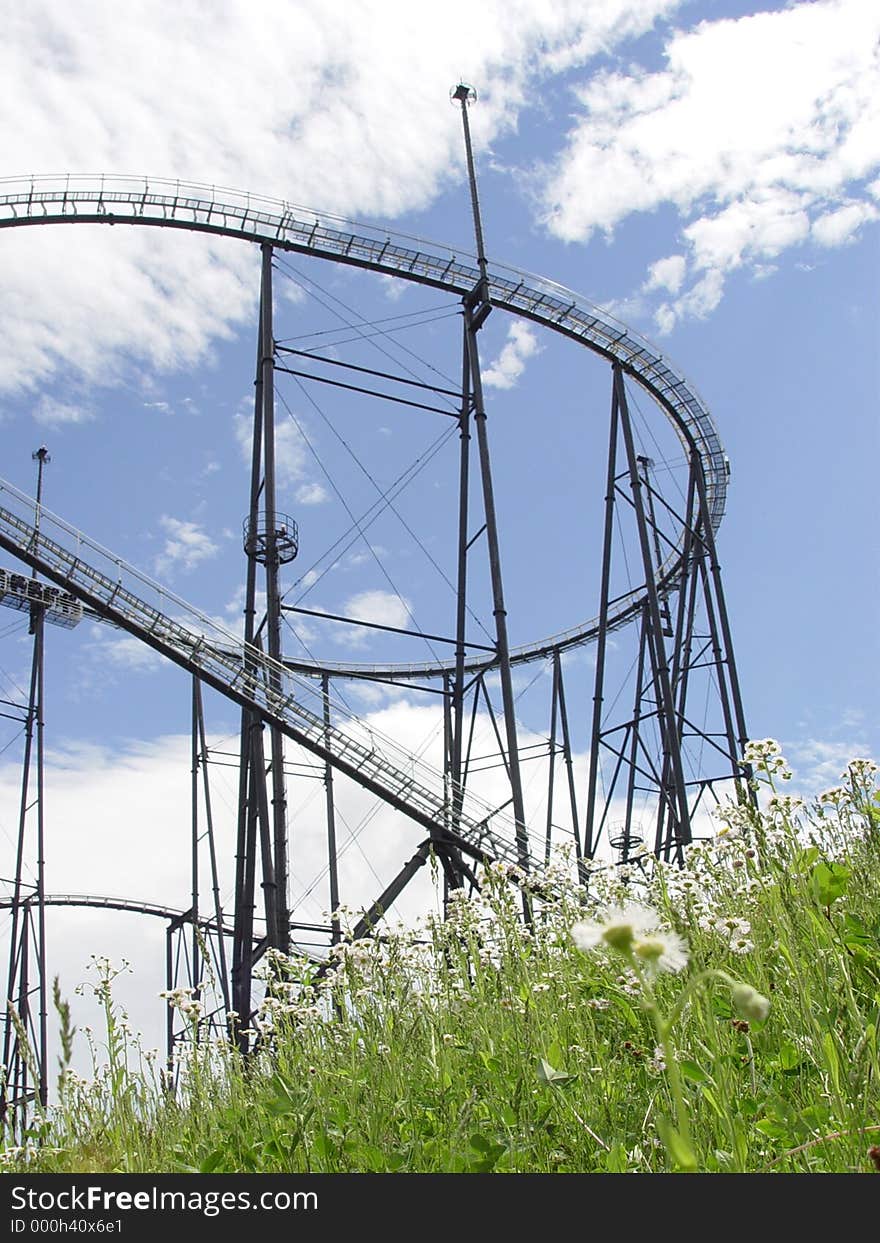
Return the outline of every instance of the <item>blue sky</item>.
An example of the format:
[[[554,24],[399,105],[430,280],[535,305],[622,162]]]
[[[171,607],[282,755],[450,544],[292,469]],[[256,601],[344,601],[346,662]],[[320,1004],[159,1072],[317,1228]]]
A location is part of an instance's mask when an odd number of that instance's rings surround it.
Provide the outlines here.
[[[398,3],[245,5],[214,4],[128,4],[124,18],[112,4],[7,6],[1,61],[4,177],[62,173],[146,174],[247,189],[473,250],[459,117],[446,98],[456,80],[472,82],[480,96],[471,113],[489,258],[560,281],[647,335],[688,375],[711,409],[732,466],[728,506],[718,542],[750,734],[780,738],[805,791],[831,785],[849,757],[880,754],[876,494],[880,241],[880,13],[862,0],[786,4],[667,0],[447,3],[442,22],[428,6]],[[0,232],[0,415],[4,478],[32,492],[35,448],[48,445],[47,507],[235,629],[239,625],[248,470],[243,444],[252,392],[259,258],[255,248],[227,239],[80,226]],[[449,631],[452,596],[433,564],[454,566],[455,445],[441,416],[419,415],[279,377],[280,505],[300,522],[301,552],[285,585],[305,606],[406,624],[407,606],[424,630]],[[189,686],[183,676],[106,628],[84,623],[76,632],[50,631],[47,658],[49,890],[116,894],[186,905]],[[481,336],[513,643],[563,630],[595,612],[608,372],[565,345],[495,313]],[[357,364],[457,379],[460,369],[456,303],[438,293],[287,255],[276,267],[276,335],[292,344],[321,342]],[[49,928],[71,989],[92,951],[161,955],[161,930],[132,930],[132,917],[56,914]],[[417,659],[421,649],[312,622],[299,636],[328,659]],[[394,478],[431,453],[416,480],[362,540],[331,556],[335,541]],[[404,695],[380,702],[355,695],[351,703],[407,738],[431,734],[431,709]],[[393,838],[350,850],[350,893],[367,897],[409,844]],[[30,649],[18,614],[2,611],[0,666],[8,687],[24,686]],[[17,743],[10,725],[0,783],[0,829],[8,852],[16,821]],[[208,730],[234,742],[236,711],[212,696]],[[645,407],[659,461],[676,453],[667,428]],[[296,798],[295,855],[310,826],[311,788]],[[522,727],[547,731],[536,704],[540,686],[522,697]],[[220,808],[234,805],[232,772],[217,775]],[[354,341],[353,321],[374,323],[384,334]],[[586,715],[580,710],[575,751],[586,754]],[[475,586],[475,607],[489,626],[492,614]]]

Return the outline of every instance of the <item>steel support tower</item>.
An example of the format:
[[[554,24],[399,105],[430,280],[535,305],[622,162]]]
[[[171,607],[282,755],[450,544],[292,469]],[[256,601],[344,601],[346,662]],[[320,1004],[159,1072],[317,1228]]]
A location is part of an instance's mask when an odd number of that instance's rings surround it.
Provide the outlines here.
[[[474,91],[460,83],[451,94],[461,113],[476,250],[474,257],[252,196],[134,179],[36,179],[0,194],[0,229],[84,222],[181,229],[244,239],[261,250],[249,503],[243,529],[245,592],[243,637],[234,635],[43,508],[41,459],[35,501],[0,480],[0,547],[30,568],[31,577],[0,569],[0,601],[28,610],[34,643],[29,701],[21,711],[24,751],[17,857],[7,905],[13,914],[3,1058],[9,1070],[0,1107],[6,1118],[46,1096],[46,906],[103,905],[166,919],[166,988],[186,988],[201,1001],[206,973],[215,979],[220,1002],[192,1026],[168,1013],[169,1072],[178,1044],[226,1025],[243,1051],[254,1014],[254,969],[269,947],[287,953],[305,929],[323,939],[318,957],[342,939],[338,783],[355,782],[422,835],[347,935],[368,936],[431,856],[440,862],[446,890],[480,884],[479,864],[502,863],[517,882],[549,861],[560,839],[571,847],[576,868],[603,854],[626,862],[639,848],[681,862],[708,803],[725,790],[752,799],[742,755],[747,734],[716,545],[727,489],[727,461],[710,415],[692,387],[648,342],[574,293],[543,279],[491,263],[486,254],[468,112]],[[349,370],[341,388],[375,397],[374,378],[402,386],[391,400],[433,411],[439,398],[453,402],[458,435],[453,618],[444,634],[397,630],[450,645],[448,659],[376,667],[290,657],[281,646],[284,615],[311,611],[285,603],[283,575],[299,551],[296,522],[280,508],[276,475],[275,386],[287,372],[307,382],[330,363]],[[66,611],[111,622],[183,669],[192,678],[191,896],[186,910],[89,895],[46,895],[43,838],[43,624]],[[583,347],[609,365],[611,384],[602,529],[581,535],[601,548],[597,614],[562,633],[518,647],[511,645],[478,334],[492,312],[516,316]],[[459,300],[461,325],[461,383],[452,391],[285,347],[275,340],[273,274],[279,257],[293,252],[445,290]],[[306,926],[291,906],[287,747],[303,749],[324,789],[329,922]],[[357,678],[437,695],[442,709],[442,763],[438,769],[353,716],[336,688]],[[214,833],[203,687],[222,694],[240,708],[233,910],[224,910]],[[639,438],[631,407],[633,392],[646,395],[672,428],[686,463],[686,496],[671,500]],[[514,673],[532,664],[547,671],[545,719],[523,743]],[[494,629],[487,643],[474,641],[468,613],[476,574],[491,601]],[[535,759],[547,765],[541,817],[529,812],[522,767]],[[633,673],[623,693],[613,693],[612,637],[630,642]],[[504,797],[481,797],[477,774],[489,764],[504,775]],[[588,679],[565,657],[588,644],[596,653]],[[635,581],[620,589],[621,542],[635,567]],[[478,722],[492,738],[489,756],[477,746]],[[531,919],[531,902],[523,887],[523,916]]]

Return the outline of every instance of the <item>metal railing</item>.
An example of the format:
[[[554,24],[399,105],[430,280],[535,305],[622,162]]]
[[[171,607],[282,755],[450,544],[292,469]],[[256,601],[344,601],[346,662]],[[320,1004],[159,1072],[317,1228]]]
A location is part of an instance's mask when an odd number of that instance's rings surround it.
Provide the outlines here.
[[[284,201],[227,188],[164,178],[69,174],[0,179],[0,227],[79,221],[152,225],[222,233],[351,264],[465,295],[473,290],[481,277],[474,256],[424,239],[390,231]],[[688,453],[693,442],[702,463],[709,517],[714,531],[719,529],[726,503],[728,464],[714,421],[692,384],[650,342],[586,298],[551,280],[491,261],[488,271],[490,301],[496,306],[527,317],[617,362],[658,401]],[[593,638],[598,622],[595,617],[554,640],[527,645],[510,653],[514,663],[540,658],[552,649]],[[609,630],[625,623],[639,605],[635,593],[618,602],[607,619]],[[674,584],[680,567],[680,549],[674,549],[657,571],[658,581]],[[441,662],[396,667],[398,676],[430,675],[448,667]]]
[[[37,523],[37,503],[7,482],[0,479],[0,545],[175,662],[195,673],[220,691],[257,710],[264,719],[431,830],[451,831],[475,851],[500,861],[519,863],[515,824],[469,789],[454,790],[451,780],[338,704],[333,704],[337,722],[328,730],[323,719],[323,691],[313,680],[298,676],[253,645],[247,645],[221,625],[41,506]],[[452,824],[453,801],[461,806]]]

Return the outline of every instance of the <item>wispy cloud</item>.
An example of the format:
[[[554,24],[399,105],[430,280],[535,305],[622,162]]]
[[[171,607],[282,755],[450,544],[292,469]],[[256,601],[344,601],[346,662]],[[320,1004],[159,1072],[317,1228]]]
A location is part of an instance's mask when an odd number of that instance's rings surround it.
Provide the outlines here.
[[[388,218],[427,207],[465,170],[460,121],[447,102],[449,87],[462,75],[480,84],[480,107],[473,112],[472,128],[478,151],[511,127],[531,99],[535,84],[649,29],[655,20],[676,10],[683,0],[554,0],[553,4],[482,0],[477,17],[471,0],[449,0],[427,35],[424,6],[362,0],[352,7],[307,0],[256,6],[246,0],[224,0],[221,21],[205,24],[202,8],[164,0],[135,5],[119,23],[105,5],[78,6],[33,0],[6,23],[0,49],[0,79],[4,84],[4,168],[8,175],[57,170],[138,172],[242,188],[361,218]],[[158,230],[78,229],[74,240],[67,228],[11,231],[3,237],[4,304],[11,327],[0,341],[0,389],[26,389],[68,365],[101,384],[111,382],[135,363],[169,371],[190,364],[255,310],[258,258],[252,247]],[[296,63],[296,90],[290,90],[290,67]]]
[[[720,303],[726,277],[737,268],[766,268],[767,261],[810,240],[824,247],[848,243],[863,226],[880,218],[870,178],[880,169],[880,9],[861,0],[817,0],[738,18],[703,22],[690,32],[675,34],[665,49],[667,68],[653,73],[637,67],[600,73],[576,93],[583,112],[570,134],[566,150],[549,170],[544,192],[545,220],[552,232],[569,241],[588,239],[595,230],[610,232],[629,215],[672,204],[683,218],[683,253],[660,260],[652,266],[643,290],[673,295],[656,308],[657,326],[666,331],[682,316],[705,317]]]
[[[814,793],[839,784],[843,773],[848,763],[854,758],[872,758],[865,743],[857,734],[848,739],[842,740],[819,739],[810,737],[785,743],[784,748],[786,754],[792,763],[796,779],[796,785],[806,793]]]
[[[295,491],[295,498],[298,504],[305,505],[314,505],[323,503],[329,500],[329,494],[325,488],[319,482],[314,482],[302,485]]]
[[[299,485],[295,495],[300,504],[314,504],[324,500],[326,495],[321,484],[311,482],[306,478],[308,466],[311,460],[306,444],[295,423],[289,419],[276,422],[275,433],[275,459],[276,481],[281,488]],[[234,434],[240,450],[242,461],[250,465],[252,451],[253,415],[249,399],[245,399],[240,410],[234,416]]]
[[[483,370],[482,379],[484,386],[504,390],[513,389],[521,377],[528,360],[539,352],[540,348],[536,332],[524,321],[514,321],[510,326],[505,343],[496,359]]]
[[[341,610],[343,614],[355,621],[363,621],[378,625],[400,628],[413,627],[409,601],[394,593],[378,589],[372,589],[355,594],[346,601]],[[342,631],[337,630],[332,633],[335,641],[356,648],[365,646],[369,641],[369,631],[346,628]]]
[[[81,424],[93,421],[96,416],[94,410],[88,406],[55,400],[44,394],[32,412],[33,420],[40,425],[50,427]]]
[[[203,562],[216,556],[220,546],[212,540],[201,524],[164,515],[160,519],[160,523],[167,536],[164,548],[154,561],[154,572],[159,575],[178,569],[187,573]]]

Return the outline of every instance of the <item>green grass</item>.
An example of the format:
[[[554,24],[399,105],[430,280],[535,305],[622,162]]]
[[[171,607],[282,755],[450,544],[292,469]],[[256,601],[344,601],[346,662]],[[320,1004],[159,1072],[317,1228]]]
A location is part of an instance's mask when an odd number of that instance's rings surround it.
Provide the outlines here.
[[[332,971],[319,981],[305,961],[273,959],[268,999],[261,1012],[262,1049],[245,1061],[224,1042],[204,1038],[183,1047],[177,1091],[167,1091],[156,1063],[140,1055],[112,997],[113,967],[98,959],[97,995],[107,1032],[89,1082],[62,1071],[55,1107],[36,1119],[24,1143],[0,1153],[6,1170],[37,1172],[339,1172],[343,1171],[654,1172],[681,1170],[748,1172],[869,1172],[875,1168],[869,1150],[880,1143],[880,1090],[877,1036],[880,1014],[880,806],[872,766],[854,761],[839,791],[803,809],[776,791],[787,776],[776,746],[749,744],[760,782],[762,813],[732,807],[728,834],[691,848],[685,870],[644,860],[624,868],[597,868],[585,890],[571,883],[571,869],[557,865],[525,882],[534,902],[534,927],[523,928],[520,893],[509,877],[490,869],[481,894],[455,902],[446,921],[341,948]],[[618,909],[634,904],[654,912],[657,931],[652,937]],[[58,996],[64,1058],[69,1060],[73,1033]],[[688,961],[675,961],[673,932],[686,944]]]

